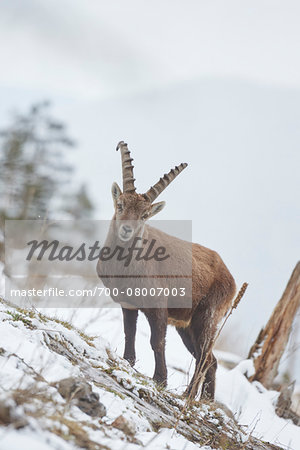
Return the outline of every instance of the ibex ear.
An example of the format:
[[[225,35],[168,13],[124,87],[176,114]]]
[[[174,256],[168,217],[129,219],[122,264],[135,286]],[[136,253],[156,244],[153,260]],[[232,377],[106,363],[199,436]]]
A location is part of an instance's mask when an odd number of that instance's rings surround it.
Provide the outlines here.
[[[116,182],[115,181],[112,185],[112,186],[111,190],[114,203],[116,205],[117,200],[122,193],[122,192],[120,188]]]
[[[165,206],[166,203],[163,200],[162,202],[158,202],[151,205],[151,209],[149,217],[148,215],[149,218],[155,215],[161,211]]]

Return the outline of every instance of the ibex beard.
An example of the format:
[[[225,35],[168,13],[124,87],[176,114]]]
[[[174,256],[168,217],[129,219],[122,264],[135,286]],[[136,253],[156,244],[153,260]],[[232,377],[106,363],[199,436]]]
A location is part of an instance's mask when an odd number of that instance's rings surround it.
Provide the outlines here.
[[[144,194],[136,193],[132,161],[127,144],[121,141],[116,148],[121,151],[123,179],[123,192],[115,182],[112,186],[112,194],[115,212],[111,222],[105,246],[111,247],[122,244],[124,246],[130,245],[133,239],[140,238],[139,243],[156,241],[159,247],[167,249],[170,258],[163,262],[156,259],[139,261],[139,267],[135,259],[127,269],[120,271],[115,260],[105,262],[98,260],[97,271],[105,287],[114,288],[116,281],[113,273],[123,273],[119,278],[120,286],[130,283],[134,288],[143,286],[148,289],[166,288],[169,293],[173,287],[190,286],[190,293],[180,299],[180,306],[174,306],[169,295],[164,295],[159,298],[152,298],[145,303],[141,303],[141,299],[134,297],[127,299],[120,295],[113,296],[113,300],[121,304],[122,308],[125,338],[124,358],[133,366],[136,360],[135,347],[136,325],[139,310],[144,313],[150,325],[151,335],[150,341],[155,358],[154,380],[162,386],[167,385],[167,370],[165,358],[165,345],[167,325],[174,325],[184,344],[196,361],[195,372],[185,392],[187,396],[196,397],[201,383],[201,398],[214,399],[217,362],[212,352],[212,348],[218,324],[230,307],[236,290],[235,281],[219,255],[214,251],[197,244],[177,238],[146,224],[147,220],[154,216],[164,208],[165,202],[153,203],[165,188],[188,166],[185,162],[177,166],[164,176]],[[191,275],[187,276],[186,265],[191,262]],[[163,267],[163,274],[169,273],[171,276],[160,276]]]

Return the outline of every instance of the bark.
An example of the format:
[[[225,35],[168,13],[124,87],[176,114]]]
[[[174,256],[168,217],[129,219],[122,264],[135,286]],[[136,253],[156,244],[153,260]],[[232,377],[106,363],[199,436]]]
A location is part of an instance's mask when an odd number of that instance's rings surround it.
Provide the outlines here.
[[[288,342],[294,318],[300,305],[300,262],[298,262],[292,274],[285,290],[281,298],[277,304],[266,326],[260,332],[254,344],[250,350],[248,357],[254,360],[255,372],[250,381],[256,380],[260,382],[267,388],[271,388],[278,371],[279,362]]]

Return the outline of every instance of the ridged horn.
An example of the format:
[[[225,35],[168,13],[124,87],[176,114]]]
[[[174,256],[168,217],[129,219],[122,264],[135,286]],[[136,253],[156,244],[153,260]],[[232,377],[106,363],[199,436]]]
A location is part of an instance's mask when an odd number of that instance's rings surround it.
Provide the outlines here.
[[[120,148],[121,153],[122,165],[123,187],[123,192],[125,192],[130,193],[130,192],[134,193],[136,189],[134,184],[135,180],[134,176],[133,175],[133,168],[134,166],[132,164],[133,158],[130,157],[130,152],[128,149],[127,143],[124,143],[124,141],[120,141],[117,146],[116,148],[117,152]]]
[[[149,190],[144,194],[143,193],[144,198],[152,203],[161,193],[188,165],[187,163],[181,163],[179,166],[175,166],[175,168],[170,170],[171,171],[167,174],[163,174],[165,175],[153,186],[151,186]]]

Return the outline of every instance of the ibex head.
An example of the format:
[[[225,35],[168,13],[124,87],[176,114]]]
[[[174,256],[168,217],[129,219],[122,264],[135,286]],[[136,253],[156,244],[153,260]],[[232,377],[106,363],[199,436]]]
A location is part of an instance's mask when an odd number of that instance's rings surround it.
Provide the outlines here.
[[[165,205],[165,201],[154,203],[153,202],[170,183],[187,167],[187,163],[183,163],[171,170],[168,174],[164,174],[162,178],[144,194],[137,194],[134,182],[133,170],[132,159],[126,143],[122,141],[117,145],[116,151],[120,149],[122,161],[123,187],[123,193],[117,183],[113,183],[112,188],[112,193],[115,210],[115,219],[117,223],[119,238],[124,241],[128,241],[137,235],[141,235],[145,222],[163,209]]]

